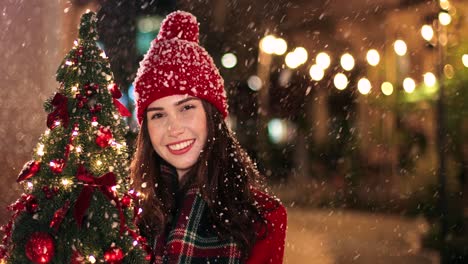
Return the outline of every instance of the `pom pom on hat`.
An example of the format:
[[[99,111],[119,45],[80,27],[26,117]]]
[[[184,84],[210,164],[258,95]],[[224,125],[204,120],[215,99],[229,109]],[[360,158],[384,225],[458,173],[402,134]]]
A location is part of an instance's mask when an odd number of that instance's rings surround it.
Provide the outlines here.
[[[199,25],[197,21],[195,16],[187,12],[181,11],[177,11],[168,15],[163,21],[157,39],[159,41],[168,40],[176,38],[193,42],[199,43]]]
[[[218,70],[211,57],[204,48],[198,45],[199,30],[197,20],[192,14],[181,11],[177,11],[170,14],[163,20],[160,31],[156,39],[153,40],[150,48],[141,62],[134,82],[137,113],[138,122],[141,123],[145,115],[146,108],[154,101],[167,96],[176,95],[190,95],[207,101],[217,108],[224,118],[228,115],[226,95],[224,88],[224,82]]]

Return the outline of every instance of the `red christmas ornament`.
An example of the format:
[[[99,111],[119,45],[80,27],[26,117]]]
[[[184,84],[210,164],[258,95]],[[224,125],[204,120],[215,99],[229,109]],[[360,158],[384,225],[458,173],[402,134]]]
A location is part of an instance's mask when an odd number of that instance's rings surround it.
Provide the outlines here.
[[[101,111],[102,109],[102,104],[98,103],[96,104],[90,108],[90,112],[92,113],[96,113]]]
[[[35,196],[29,194],[25,196],[24,200],[25,206],[28,212],[34,214],[38,209],[38,202]]]
[[[70,263],[71,264],[81,264],[85,263],[85,259],[79,252],[74,250],[72,256]]]
[[[121,90],[120,92],[118,85],[114,83],[115,84],[111,85],[109,89],[113,98],[118,99],[122,96]]]
[[[100,127],[100,128],[97,134],[96,141],[95,139],[96,144],[102,148],[108,147],[110,145],[112,137],[113,137],[112,133],[110,129],[106,127]]]
[[[70,206],[70,202],[71,201],[67,200],[64,205],[55,212],[53,218],[50,223],[50,228],[52,228],[57,232],[59,227],[68,211]]]
[[[66,162],[62,159],[53,159],[49,164],[50,168],[53,173],[58,174],[62,173],[65,163]]]
[[[50,263],[54,255],[55,251],[55,247],[53,239],[48,233],[42,232],[34,232],[30,237],[25,247],[25,252],[28,259],[37,264],[44,263]]]
[[[108,251],[104,253],[104,258],[106,262],[106,263],[113,264],[121,264],[124,256],[122,249],[121,249],[117,247],[111,247]]]
[[[121,202],[123,207],[126,208],[130,207],[132,198],[131,199],[130,195],[126,194],[122,197]]]
[[[32,160],[31,160],[24,165],[16,181],[19,183],[20,182],[24,180],[26,180],[34,176],[40,169],[40,162]]]

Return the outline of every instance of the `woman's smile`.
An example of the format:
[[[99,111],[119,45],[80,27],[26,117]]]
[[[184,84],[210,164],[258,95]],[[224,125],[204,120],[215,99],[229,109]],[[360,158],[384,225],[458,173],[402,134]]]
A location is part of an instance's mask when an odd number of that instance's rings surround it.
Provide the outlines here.
[[[180,155],[184,154],[189,151],[192,147],[195,141],[195,139],[191,139],[189,140],[181,141],[169,144],[167,146],[170,152],[175,155]]]

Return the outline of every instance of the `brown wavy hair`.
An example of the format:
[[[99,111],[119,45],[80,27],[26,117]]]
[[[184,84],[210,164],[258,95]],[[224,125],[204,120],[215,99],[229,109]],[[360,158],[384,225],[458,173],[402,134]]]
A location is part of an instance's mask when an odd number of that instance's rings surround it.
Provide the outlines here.
[[[216,232],[221,239],[233,239],[239,247],[245,260],[256,242],[256,231],[255,224],[262,224],[262,230],[266,230],[265,220],[255,203],[251,187],[260,188],[263,184],[263,179],[259,174],[255,165],[237,141],[227,126],[218,110],[209,103],[201,100],[206,114],[208,135],[206,144],[196,163],[184,178],[189,178],[191,183],[200,188],[201,194],[209,209],[209,219],[214,222]],[[136,143],[136,150],[131,165],[132,188],[144,195],[139,205],[143,210],[138,224],[143,235],[153,240],[152,234],[160,234],[168,223],[170,217],[176,209],[173,185],[174,180],[160,173],[161,158],[153,149],[150,139],[145,115],[143,119]],[[146,188],[142,187],[142,183],[146,183]]]

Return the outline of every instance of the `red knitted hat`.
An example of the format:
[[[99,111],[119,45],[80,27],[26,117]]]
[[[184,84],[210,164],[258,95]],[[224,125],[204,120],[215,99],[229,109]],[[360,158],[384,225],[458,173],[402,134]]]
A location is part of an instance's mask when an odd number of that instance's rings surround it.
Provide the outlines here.
[[[177,11],[170,14],[163,20],[160,31],[156,39],[153,40],[150,48],[141,62],[136,78],[134,82],[137,113],[137,117],[140,124],[145,116],[145,111],[149,104],[156,100],[167,96],[179,94],[186,94],[206,100],[216,107],[225,118],[228,113],[227,109],[226,94],[224,88],[224,81],[220,75],[219,72],[212,59],[205,49],[199,45],[198,37],[199,33],[198,23],[195,16],[189,13],[181,11]]]

